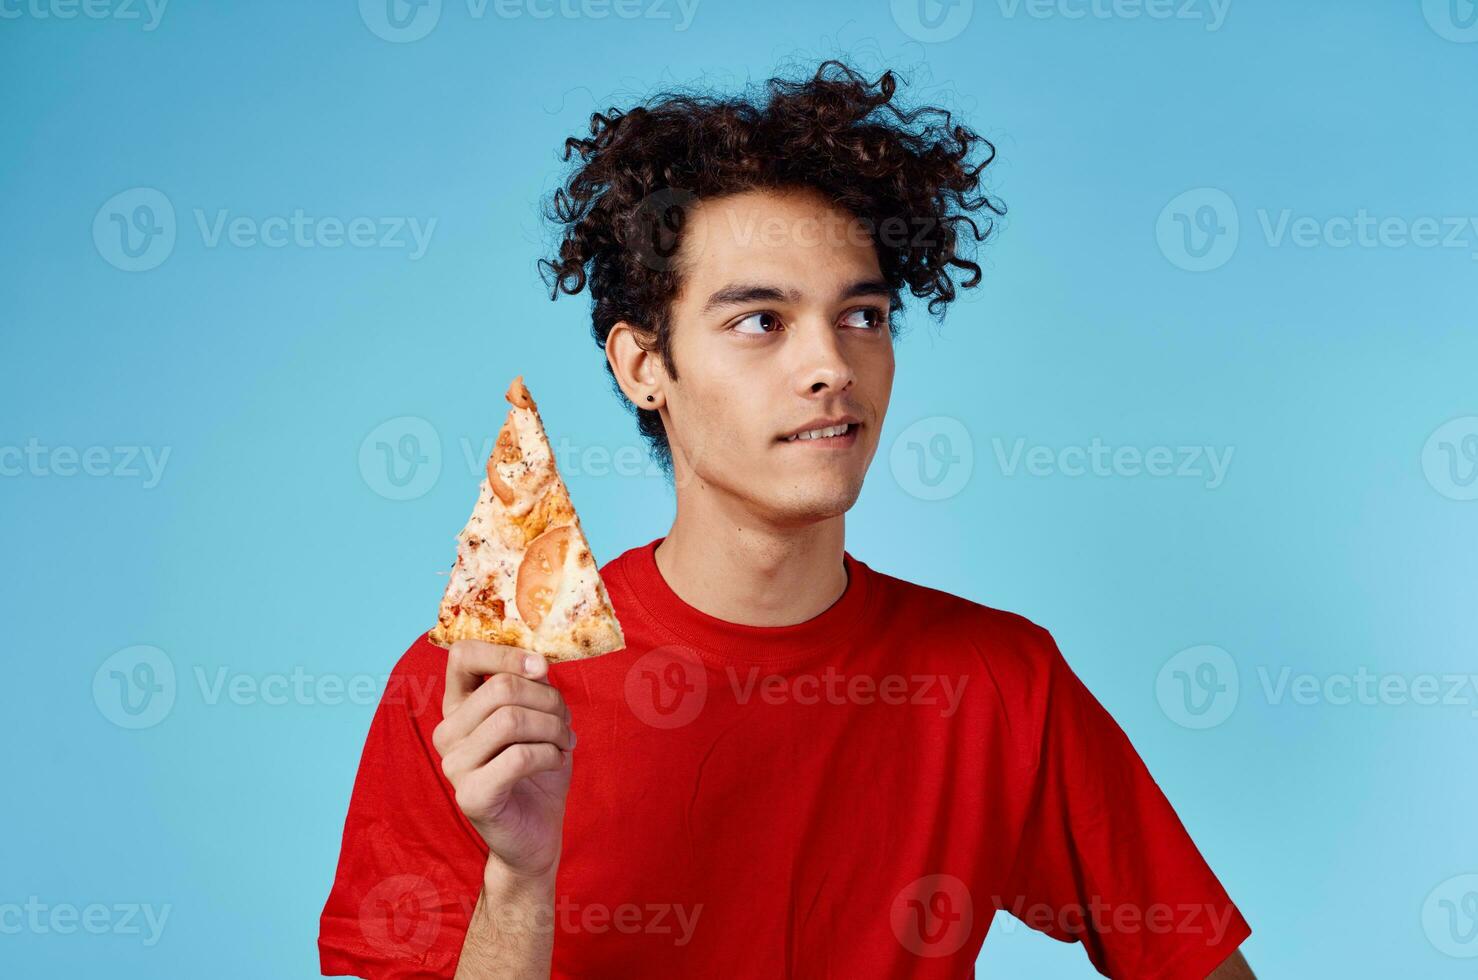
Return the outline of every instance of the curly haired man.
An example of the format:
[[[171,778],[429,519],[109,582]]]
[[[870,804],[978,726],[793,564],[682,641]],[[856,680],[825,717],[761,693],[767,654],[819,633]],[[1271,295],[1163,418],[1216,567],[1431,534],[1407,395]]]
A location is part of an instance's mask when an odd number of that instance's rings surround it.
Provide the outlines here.
[[[968,253],[1005,210],[980,187],[994,147],[938,108],[900,109],[892,72],[873,83],[836,61],[797,81],[771,79],[761,100],[667,93],[629,111],[594,115],[589,136],[566,141],[572,172],[548,208],[564,231],[557,257],[544,263],[554,295],[591,292],[594,334],[616,390],[674,484],[677,512],[667,535],[624,552],[601,569],[628,643],[615,654],[551,666],[515,648],[463,641],[447,654],[420,638],[403,657],[371,726],[348,813],[337,877],[321,918],[322,972],[380,977],[968,978],[997,911],[1082,948],[1101,974],[1150,980],[1251,978],[1238,948],[1250,931],[1123,732],[1072,671],[1046,630],[1022,617],[881,573],[845,550],[844,523],[876,451],[889,403],[904,289],[937,314],[982,275]]]

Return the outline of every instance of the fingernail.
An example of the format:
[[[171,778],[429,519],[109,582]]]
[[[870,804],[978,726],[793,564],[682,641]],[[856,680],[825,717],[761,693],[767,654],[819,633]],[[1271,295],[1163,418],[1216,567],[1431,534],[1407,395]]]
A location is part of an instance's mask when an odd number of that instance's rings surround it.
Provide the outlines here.
[[[541,670],[544,664],[543,658],[539,656],[530,654],[525,656],[524,663],[525,672],[530,675],[537,675]]]
[[[572,730],[571,733],[571,743],[570,747],[573,751],[578,741],[578,734]]]

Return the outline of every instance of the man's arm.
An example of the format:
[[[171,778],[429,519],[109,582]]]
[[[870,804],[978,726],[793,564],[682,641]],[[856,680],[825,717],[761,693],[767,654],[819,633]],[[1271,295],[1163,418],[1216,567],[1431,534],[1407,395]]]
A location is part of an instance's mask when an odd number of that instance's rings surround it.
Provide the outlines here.
[[[1208,976],[1207,980],[1256,980],[1256,979],[1240,950],[1237,950]]]
[[[455,980],[480,980],[484,978],[509,978],[513,980],[548,980],[551,970],[553,929],[554,873],[526,879],[497,868],[490,861],[484,884],[471,919],[458,964]]]
[[[559,691],[548,683],[544,658],[513,647],[475,641],[458,641],[448,655],[443,719],[433,734],[433,745],[442,757],[442,770],[455,790],[457,805],[490,847],[478,902],[470,921],[456,973],[456,978],[504,978],[548,980],[552,962],[554,890],[574,743],[569,712]]]
[[[1025,923],[1064,941],[1080,941],[1097,971],[1109,977],[1151,976],[1192,980],[1248,980],[1252,976],[1238,950],[1252,931],[1207,864],[1127,736],[1067,664],[1048,633],[1041,631],[1033,711],[1040,734],[1032,740],[1035,766],[1015,845],[1016,859],[997,907],[1063,909],[1121,908],[1137,911],[1141,927],[1172,908],[1188,911],[1155,928],[1125,929],[1110,916],[1085,915],[1072,928],[1061,918],[1041,925],[1030,915]]]

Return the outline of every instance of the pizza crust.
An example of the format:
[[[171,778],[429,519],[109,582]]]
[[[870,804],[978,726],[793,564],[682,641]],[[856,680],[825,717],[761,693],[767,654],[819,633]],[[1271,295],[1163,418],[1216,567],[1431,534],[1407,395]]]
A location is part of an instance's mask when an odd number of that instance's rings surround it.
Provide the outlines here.
[[[458,537],[458,550],[435,625],[427,637],[444,648],[464,638],[522,647],[555,662],[589,657],[624,648],[624,637],[566,487],[561,479],[538,410],[520,377],[514,380],[505,396],[512,405],[489,458],[473,514]]]

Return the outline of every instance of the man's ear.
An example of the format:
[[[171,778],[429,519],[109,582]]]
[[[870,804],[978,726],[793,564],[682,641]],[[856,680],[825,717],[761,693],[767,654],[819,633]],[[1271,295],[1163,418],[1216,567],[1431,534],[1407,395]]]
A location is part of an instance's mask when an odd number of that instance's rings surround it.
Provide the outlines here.
[[[660,356],[650,347],[653,338],[648,332],[627,321],[620,321],[610,330],[605,345],[606,355],[621,389],[638,408],[656,410],[664,404],[664,386],[670,381]]]

